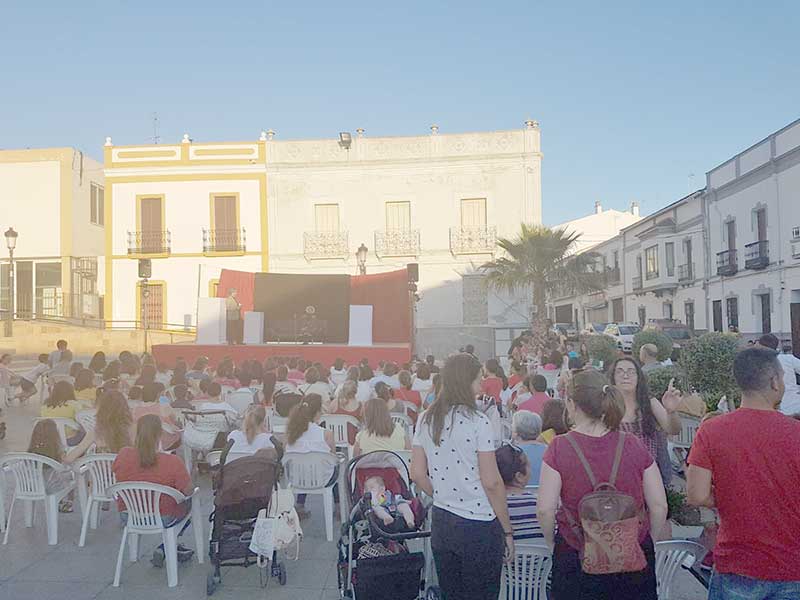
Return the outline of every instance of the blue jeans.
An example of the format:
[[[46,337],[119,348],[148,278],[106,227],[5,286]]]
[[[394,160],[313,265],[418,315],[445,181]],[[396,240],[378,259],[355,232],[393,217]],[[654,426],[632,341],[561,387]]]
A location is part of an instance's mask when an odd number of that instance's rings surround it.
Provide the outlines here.
[[[714,571],[711,579],[708,600],[797,600],[800,596],[800,581],[778,581],[760,580],[739,575],[719,573]]]

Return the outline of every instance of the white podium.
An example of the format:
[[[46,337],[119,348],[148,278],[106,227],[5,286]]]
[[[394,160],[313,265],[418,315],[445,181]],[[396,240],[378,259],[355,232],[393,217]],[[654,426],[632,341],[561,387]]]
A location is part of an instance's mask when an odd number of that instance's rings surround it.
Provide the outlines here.
[[[208,344],[213,345],[226,343],[226,307],[224,298],[198,298],[198,310],[196,342],[199,344]]]
[[[372,328],[373,310],[373,305],[350,305],[349,334],[348,346],[373,346],[373,332]]]
[[[254,344],[258,345],[264,343],[264,324],[265,320],[263,312],[256,312],[248,311],[244,313],[244,327],[243,344]]]

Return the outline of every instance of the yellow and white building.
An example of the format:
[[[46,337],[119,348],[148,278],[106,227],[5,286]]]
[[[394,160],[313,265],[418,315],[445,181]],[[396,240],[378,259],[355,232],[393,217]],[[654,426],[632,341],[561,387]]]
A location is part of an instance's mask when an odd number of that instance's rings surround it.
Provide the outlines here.
[[[141,321],[141,292],[136,258],[152,258],[152,271],[146,303],[148,322],[153,326],[181,327],[194,324],[198,298],[213,294],[221,270],[333,273],[357,273],[355,250],[363,243],[369,250],[367,273],[386,271],[418,262],[420,277],[416,320],[418,353],[440,353],[471,343],[486,356],[528,323],[528,299],[501,297],[487,291],[475,268],[494,255],[496,238],[515,234],[521,222],[541,223],[541,153],[539,124],[530,120],[519,130],[443,135],[435,125],[423,136],[370,138],[360,129],[348,139],[279,141],[270,130],[255,141],[236,143],[197,143],[186,135],[179,145],[115,146],[108,138],[105,148],[105,212],[108,223],[104,255],[106,319],[116,321]]]
[[[103,273],[98,271],[98,257],[104,254],[105,209],[103,166],[74,148],[48,148],[46,149],[0,150],[0,224],[4,230],[12,226],[19,234],[14,257],[14,296],[16,313],[21,317],[66,317],[84,319],[98,319],[102,317],[98,291],[102,286]],[[9,260],[4,240],[0,240],[0,307],[5,312],[9,306]]]

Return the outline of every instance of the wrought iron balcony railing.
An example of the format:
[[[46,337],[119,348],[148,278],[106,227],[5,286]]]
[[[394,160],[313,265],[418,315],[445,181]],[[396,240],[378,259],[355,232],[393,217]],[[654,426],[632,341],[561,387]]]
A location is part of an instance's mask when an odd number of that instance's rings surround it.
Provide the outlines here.
[[[304,233],[304,255],[307,260],[322,259],[346,259],[349,255],[348,231],[312,231]]]
[[[621,278],[620,267],[613,267],[607,269],[606,274],[606,281],[607,285],[615,285],[621,282]]]
[[[227,230],[215,229],[207,229],[203,228],[203,253],[221,252],[242,253],[246,252],[246,232],[245,228]]]
[[[375,231],[375,247],[376,255],[380,257],[385,256],[418,256],[421,248],[420,239],[420,233],[418,229],[393,229],[389,230]]]
[[[477,254],[494,253],[496,245],[496,227],[492,226],[481,228],[466,228],[456,227],[450,229],[450,246],[452,254]]]
[[[153,254],[169,254],[171,251],[171,233],[168,229],[161,231],[136,231],[127,233],[128,251],[128,255]]]
[[[737,252],[734,248],[733,250],[728,250],[717,253],[717,274],[723,276],[728,276],[736,274],[738,267]]]
[[[689,281],[693,281],[695,277],[695,272],[694,263],[686,263],[678,266],[678,279],[680,282]]]
[[[769,263],[769,249],[768,240],[762,240],[745,245],[745,269],[763,269],[767,267]]]

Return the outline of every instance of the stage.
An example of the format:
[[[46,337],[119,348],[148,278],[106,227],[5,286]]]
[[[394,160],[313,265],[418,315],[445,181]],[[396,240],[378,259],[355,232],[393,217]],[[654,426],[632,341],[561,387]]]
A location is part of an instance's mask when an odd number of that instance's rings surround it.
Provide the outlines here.
[[[364,358],[368,359],[371,366],[375,368],[380,360],[401,364],[411,361],[411,344],[378,344],[370,346],[353,346],[342,344],[314,344],[274,343],[258,345],[227,345],[223,344],[211,345],[187,342],[185,343],[153,345],[152,352],[157,362],[167,364],[170,368],[174,366],[177,358],[183,358],[190,366],[199,357],[204,356],[208,358],[212,367],[219,363],[223,358],[231,357],[237,365],[246,360],[255,359],[262,362],[270,357],[298,357],[311,362],[319,362],[329,368],[336,358],[341,358],[349,365],[356,364]]]

